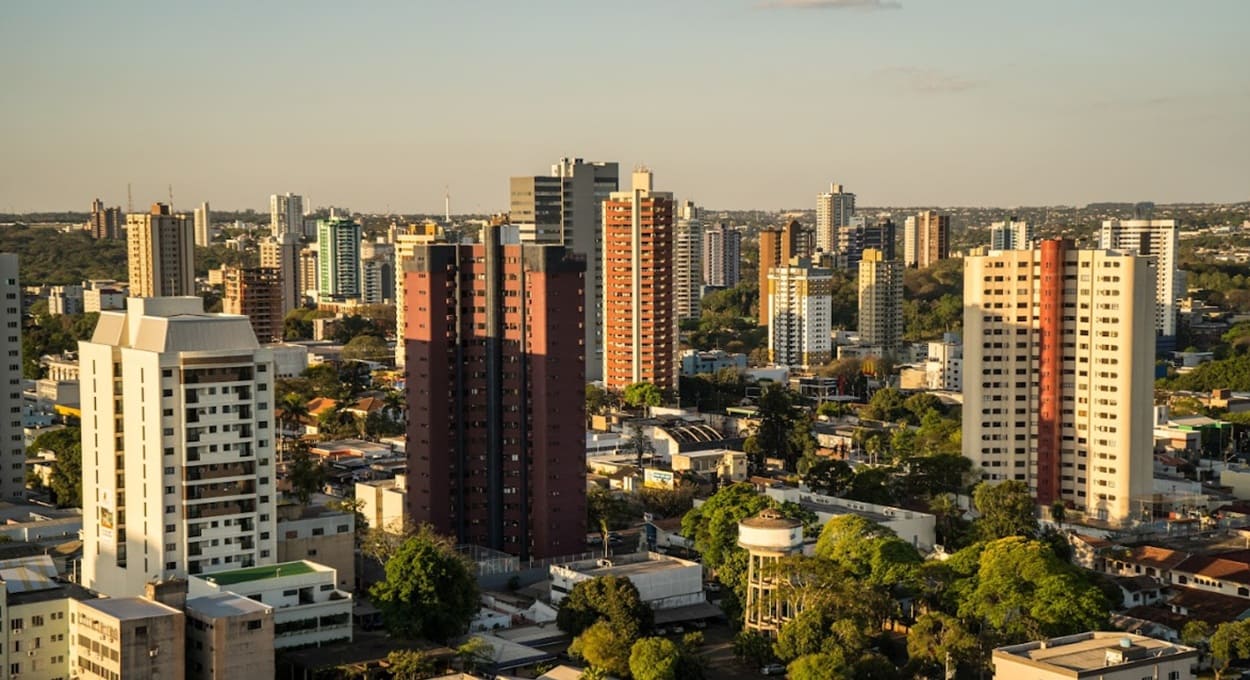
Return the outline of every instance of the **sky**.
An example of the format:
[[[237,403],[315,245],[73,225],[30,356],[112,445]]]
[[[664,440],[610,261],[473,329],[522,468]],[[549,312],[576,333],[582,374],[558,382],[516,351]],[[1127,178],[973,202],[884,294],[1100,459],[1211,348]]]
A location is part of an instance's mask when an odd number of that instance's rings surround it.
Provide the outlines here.
[[[13,2],[0,3],[0,211],[86,210],[95,196],[124,207],[129,182],[137,208],[166,197],[171,184],[177,210],[208,201],[216,208],[268,210],[268,195],[292,191],[317,206],[334,205],[364,212],[442,213],[445,186],[455,214],[505,211],[509,176],[543,174],[563,156],[648,165],[658,188],[712,209],[813,208],[816,195],[838,181],[863,205],[934,206],[1080,205],[1095,201],[1246,201],[1250,194],[1250,3],[1244,0],[583,0],[347,2]]]

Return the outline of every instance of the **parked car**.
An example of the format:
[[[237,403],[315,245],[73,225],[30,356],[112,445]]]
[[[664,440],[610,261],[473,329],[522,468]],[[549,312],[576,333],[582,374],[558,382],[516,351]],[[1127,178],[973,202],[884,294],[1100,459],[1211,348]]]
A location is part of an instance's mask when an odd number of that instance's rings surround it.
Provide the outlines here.
[[[768,664],[761,667],[760,674],[765,676],[782,675],[786,672],[786,668],[783,664],[776,663]]]
[[[673,625],[670,630],[672,633],[677,635],[684,634],[685,630],[683,626],[679,625]]]

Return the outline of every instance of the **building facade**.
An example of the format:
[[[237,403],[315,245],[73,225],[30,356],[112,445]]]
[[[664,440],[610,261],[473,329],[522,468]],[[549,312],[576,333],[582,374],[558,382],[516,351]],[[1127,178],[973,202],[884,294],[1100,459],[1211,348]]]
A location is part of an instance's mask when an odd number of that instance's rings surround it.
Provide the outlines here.
[[[332,217],[317,222],[318,236],[318,281],[317,285],[318,299],[325,302],[339,302],[361,298],[361,226],[350,219]]]
[[[892,355],[898,350],[902,337],[903,266],[898,261],[886,258],[884,252],[874,249],[868,249],[862,252],[862,260],[858,266],[858,330],[862,344],[880,348],[883,353]]]
[[[224,592],[188,599],[185,608],[186,680],[237,680],[247,678],[271,677],[275,671],[275,632],[273,607],[230,592]]]
[[[361,245],[361,303],[366,304],[389,304],[394,300],[396,286],[394,262],[395,249],[392,244],[381,241],[372,241],[364,240]]]
[[[277,237],[266,237],[259,242],[260,267],[278,270],[281,282],[282,316],[302,305],[303,293],[300,287],[299,266],[299,255],[301,247],[300,236],[289,232]]]
[[[1040,506],[1060,501],[1092,518],[1119,524],[1139,514],[1133,502],[1151,494],[1153,470],[1152,438],[1153,361],[1152,330],[1152,273],[1146,260],[1132,254],[1100,250],[1077,250],[1070,241],[1044,240],[1036,250],[1002,251],[965,260],[964,366],[963,451],[985,482],[1016,480],[1027,483]]]
[[[741,232],[721,222],[717,226],[706,228],[703,234],[702,280],[705,285],[726,288],[737,286],[741,277]]]
[[[203,313],[202,298],[130,298],[126,312],[103,312],[91,340],[79,344],[84,469],[93,472],[83,477],[83,585],[113,597],[137,596],[152,577],[166,579],[219,570],[273,563],[276,556],[273,368],[270,350],[260,348],[247,317]]]
[[[673,225],[673,200],[670,193],[653,191],[651,172],[644,169],[633,173],[633,191],[613,193],[604,204],[604,299],[604,355],[603,380],[607,389],[622,390],[631,383],[649,382],[664,390],[677,388],[677,325],[674,316]]]
[[[271,235],[280,238],[285,234],[291,233],[301,237],[305,235],[303,218],[304,212],[303,197],[289,193],[283,194],[273,194],[270,198]]]
[[[831,184],[830,191],[819,194],[817,199],[816,216],[816,247],[825,253],[832,253],[836,251],[839,241],[840,230],[849,225],[855,210],[855,194],[846,192],[841,184]]]
[[[210,206],[208,202],[203,202],[199,207],[194,210],[194,242],[196,246],[206,247],[211,244],[212,234],[212,230]]]
[[[407,297],[405,272],[407,264],[421,246],[444,241],[445,235],[438,225],[432,223],[424,225],[412,225],[402,230],[397,227],[393,229],[392,241],[395,249],[395,266],[396,344],[396,367],[404,367],[406,360],[406,345],[403,340],[406,336],[406,323],[407,319],[406,304]]]
[[[125,678],[182,678],[185,674],[184,614],[176,608],[140,597],[119,597],[88,600],[71,601],[72,628],[70,650],[70,676],[87,680],[119,680]]]
[[[278,563],[250,569],[238,569],[188,578],[188,593],[193,603],[202,598],[227,593],[234,593],[252,601],[266,605],[273,610],[273,648],[280,649],[318,645],[339,641],[351,641],[353,636],[352,619],[353,598],[351,594],[334,587],[338,579],[333,568],[308,561]]]
[[[811,257],[815,251],[815,243],[812,233],[803,229],[797,220],[793,220],[781,229],[761,230],[758,243],[759,257],[759,324],[763,326],[768,324],[771,318],[771,313],[768,306],[769,274],[772,268],[786,266],[795,257]]]
[[[280,270],[266,267],[242,268],[223,266],[223,313],[245,316],[249,319],[258,342],[269,343],[282,341],[284,328],[283,295],[283,282]]]
[[[483,244],[431,244],[417,248],[405,270],[408,417],[406,490],[411,520],[428,523],[461,543],[471,543],[525,557],[547,557],[580,552],[585,544],[584,412],[584,336],[581,332],[585,261],[562,246],[521,244],[513,227],[486,228]]]
[[[6,500],[24,498],[26,494],[24,472],[25,452],[22,417],[23,402],[22,389],[22,289],[19,276],[19,256],[12,253],[0,253],[0,292],[3,296],[0,318],[4,323],[4,359],[0,366],[0,497]]]
[[[939,215],[936,211],[925,210],[914,216],[909,216],[905,222],[904,235],[904,262],[907,267],[918,267],[923,268],[931,266],[938,261],[949,257],[950,233],[950,215]]]
[[[1173,349],[1177,328],[1178,302],[1187,292],[1178,275],[1178,226],[1176,220],[1107,220],[1102,223],[1099,246],[1103,248],[1128,251],[1150,258],[1155,276],[1154,285],[1156,306],[1154,317],[1155,332],[1160,338],[1161,349]]]
[[[813,267],[809,258],[795,258],[786,266],[775,267],[770,270],[767,290],[771,317],[769,325],[769,356],[771,364],[799,368],[807,368],[828,363],[832,357],[831,323],[832,309],[832,270]]]
[[[1031,250],[1034,246],[1034,237],[1032,227],[1028,222],[1017,220],[1013,217],[1008,220],[992,223],[990,230],[990,250]]]
[[[87,225],[87,230],[93,239],[117,239],[122,237],[122,215],[120,207],[110,207],[106,208],[100,199],[96,198],[93,202]]]
[[[677,213],[673,231],[673,240],[674,298],[678,320],[685,319],[698,319],[701,313],[701,290],[703,246],[703,231],[698,209],[691,201],[682,201],[675,206]]]
[[[839,240],[835,262],[837,267],[854,272],[863,258],[864,250],[873,249],[883,253],[885,260],[895,260],[896,225],[887,217],[882,217],[870,225],[864,216],[851,217],[850,223],[839,232]]]
[[[196,291],[194,276],[194,241],[193,226],[186,215],[174,215],[167,204],[154,203],[149,213],[127,215],[128,270],[130,279],[129,294],[135,297],[162,297],[194,295]]]

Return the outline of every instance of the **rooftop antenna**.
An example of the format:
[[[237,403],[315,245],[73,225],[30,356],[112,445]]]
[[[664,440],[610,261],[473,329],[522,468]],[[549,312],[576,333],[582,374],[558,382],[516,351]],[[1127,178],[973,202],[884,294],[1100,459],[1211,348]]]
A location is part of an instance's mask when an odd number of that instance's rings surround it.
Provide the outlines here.
[[[450,216],[450,202],[449,185],[445,185],[445,220],[449,225],[451,221]]]
[[[131,183],[128,182],[127,187],[127,213],[133,213],[133,204],[131,187]]]
[[[171,215],[174,214],[174,208],[173,197],[172,184],[169,184],[168,187],[169,211]]]

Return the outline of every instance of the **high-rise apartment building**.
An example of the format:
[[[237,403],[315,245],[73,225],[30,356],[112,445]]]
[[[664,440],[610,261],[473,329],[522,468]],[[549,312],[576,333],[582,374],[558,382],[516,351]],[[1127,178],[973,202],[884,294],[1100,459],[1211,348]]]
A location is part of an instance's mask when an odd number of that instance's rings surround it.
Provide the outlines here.
[[[293,233],[301,237],[305,235],[303,218],[304,210],[303,197],[289,193],[283,194],[275,194],[270,196],[271,226],[271,235],[278,237],[288,233]]]
[[[0,499],[9,500],[25,498],[25,465],[26,455],[23,436],[22,410],[23,406],[22,385],[22,288],[20,284],[18,254],[0,253],[0,292],[3,296],[0,318],[4,323],[4,356],[0,366]]]
[[[1154,330],[1158,337],[1156,351],[1173,349],[1177,328],[1178,300],[1187,295],[1178,276],[1178,226],[1176,220],[1141,220],[1106,220],[1102,223],[1099,246],[1103,248],[1128,251],[1150,258],[1155,275],[1154,285],[1155,297]]]
[[[582,551],[585,537],[584,394],[582,315],[585,262],[562,245],[521,244],[513,226],[486,227],[483,243],[419,245],[405,263],[408,425],[407,495],[410,517],[458,540],[526,557],[560,556]]]
[[[818,194],[816,213],[816,247],[828,254],[836,251],[839,241],[839,231],[849,225],[855,210],[855,194],[844,191],[843,184],[831,184],[830,191]]]
[[[726,288],[737,286],[741,278],[740,270],[741,262],[741,232],[721,222],[716,226],[705,229],[703,236],[703,281],[704,285]]]
[[[361,298],[361,226],[352,220],[333,216],[328,219],[318,221],[318,279],[317,288],[319,301],[341,301]]]
[[[804,369],[828,363],[832,357],[832,270],[812,266],[810,258],[793,258],[787,265],[770,268],[767,291],[771,316],[769,326],[769,355],[771,364]]]
[[[653,191],[651,171],[642,169],[634,171],[632,191],[612,193],[603,206],[604,244],[604,356],[603,379],[608,389],[622,390],[631,383],[650,382],[662,390],[677,389],[677,345],[673,283],[673,201],[671,193]]]
[[[194,241],[196,246],[206,247],[211,244],[212,234],[211,216],[210,207],[208,202],[203,202],[194,212]]]
[[[194,242],[193,225],[186,215],[174,215],[167,204],[154,203],[148,214],[127,214],[127,236],[130,295],[137,297],[156,297],[187,296],[196,294],[194,275]]]
[[[874,249],[880,251],[886,260],[895,260],[895,239],[896,235],[895,224],[887,217],[882,217],[870,225],[865,216],[853,216],[848,225],[839,232],[839,242],[835,261],[837,267],[851,271],[855,270],[867,249]]]
[[[262,343],[282,342],[284,329],[283,297],[283,283],[281,270],[267,267],[243,268],[224,266],[223,271],[224,291],[222,300],[224,313],[245,316],[249,319],[257,340]]]
[[[365,304],[389,304],[393,301],[395,294],[394,246],[384,241],[372,241],[364,240],[361,245],[361,302]]]
[[[428,223],[424,225],[410,225],[404,228],[392,226],[390,238],[394,246],[396,325],[396,366],[402,368],[406,363],[406,344],[403,339],[406,337],[407,317],[406,305],[408,296],[406,286],[407,278],[404,274],[408,263],[415,255],[418,249],[424,246],[444,241],[446,235],[436,223]]]
[[[904,264],[908,267],[930,267],[938,261],[949,257],[950,237],[950,215],[939,215],[936,211],[926,210],[907,218],[904,229]]]
[[[82,420],[84,586],[113,597],[140,596],[149,581],[273,563],[276,555],[276,490],[273,361],[271,350],[260,348],[247,317],[205,313],[199,297],[130,298],[126,312],[102,312],[91,340],[79,343]]]
[[[863,251],[861,260],[858,265],[858,328],[861,344],[879,348],[883,354],[892,355],[898,350],[902,337],[903,267],[898,261],[886,258],[882,250],[868,249]]]
[[[300,281],[299,270],[301,245],[299,235],[289,232],[278,237],[270,236],[263,238],[259,245],[259,258],[261,267],[278,270],[281,277],[282,316],[301,306],[303,297]]]
[[[681,201],[676,206],[676,218],[673,230],[674,297],[676,308],[677,319],[698,319],[701,313],[701,290],[703,245],[702,240],[703,233],[702,222],[699,217],[699,210],[691,201]]]
[[[601,269],[603,258],[603,204],[619,187],[619,168],[616,162],[588,162],[578,158],[563,158],[551,166],[550,176],[514,177],[510,179],[510,221],[519,228],[522,242],[563,244],[574,252],[585,257],[587,263],[585,301],[583,307],[586,350],[586,380],[602,379],[604,334],[603,301],[604,281]]]
[[[317,290],[319,283],[319,255],[317,245],[314,243],[308,247],[302,248],[299,253],[298,276],[301,296],[318,299]]]
[[[96,198],[92,203],[91,210],[87,225],[87,229],[93,239],[117,239],[122,237],[122,215],[120,207],[112,207],[106,208],[100,199]]]
[[[1070,241],[1043,240],[1035,250],[998,251],[964,260],[963,452],[984,481],[1018,480],[1027,483],[1040,506],[1060,501],[1091,518],[1121,523],[1139,514],[1138,501],[1153,493],[1152,444],[1153,354],[1153,274],[1146,259],[1130,253],[1102,250],[1077,250]]]
[[[1034,246],[1034,237],[1032,227],[1028,222],[1017,220],[1013,217],[1005,221],[993,222],[990,229],[990,250],[994,251],[1001,250],[1031,250]]]
[[[769,274],[772,268],[787,265],[795,257],[811,257],[816,249],[812,233],[803,229],[797,220],[793,220],[781,229],[771,229],[761,230],[758,243],[759,263],[758,267],[759,283],[759,325],[763,326],[768,324],[771,318],[769,307]]]

